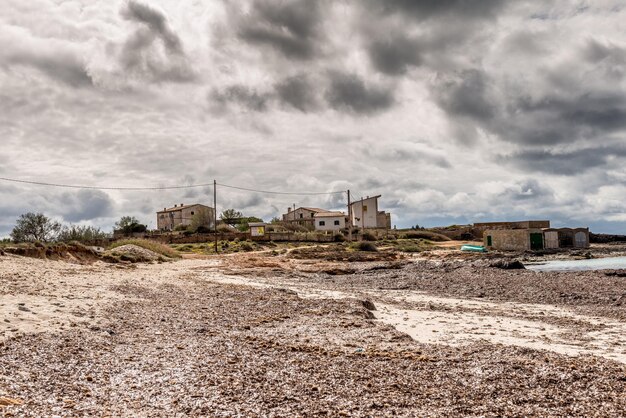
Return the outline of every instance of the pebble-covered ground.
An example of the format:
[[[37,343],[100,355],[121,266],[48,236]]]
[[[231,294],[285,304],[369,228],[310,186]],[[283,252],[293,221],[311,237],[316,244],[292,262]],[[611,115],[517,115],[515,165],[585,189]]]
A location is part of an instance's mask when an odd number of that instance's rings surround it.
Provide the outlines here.
[[[47,281],[69,271],[68,283],[73,289],[84,274],[93,279],[93,287],[102,282],[115,297],[104,297],[83,321],[75,321],[72,326],[47,332],[6,334],[0,345],[0,403],[15,403],[0,409],[7,416],[147,416],[151,417],[216,416],[574,416],[618,417],[626,415],[626,365],[592,355],[573,357],[546,351],[478,341],[463,345],[420,344],[390,326],[375,320],[374,306],[360,299],[303,299],[290,290],[213,283],[207,280],[215,261],[185,261],[125,269],[101,265],[64,267],[61,262],[47,265],[45,277],[36,278],[37,270],[24,258],[29,277],[19,277],[33,282],[27,293],[52,293]],[[372,270],[349,286],[388,286],[393,280],[385,270]],[[442,284],[460,269],[437,271]],[[316,280],[348,280],[346,276],[322,274]],[[11,278],[0,264],[2,286]],[[12,293],[26,292],[23,288],[6,286]],[[68,288],[57,288],[61,300]],[[277,267],[269,265],[266,269],[278,274]],[[405,266],[390,274],[404,274]],[[597,296],[589,296],[592,306]],[[381,283],[374,280],[381,273]]]

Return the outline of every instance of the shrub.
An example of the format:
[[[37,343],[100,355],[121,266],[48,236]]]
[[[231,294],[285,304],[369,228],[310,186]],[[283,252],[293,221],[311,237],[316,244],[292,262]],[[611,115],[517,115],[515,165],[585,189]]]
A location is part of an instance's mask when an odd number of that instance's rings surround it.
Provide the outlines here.
[[[103,232],[98,228],[90,226],[75,226],[74,225],[67,227],[63,227],[57,239],[62,242],[71,242],[73,241],[83,243],[90,243],[107,238],[107,234]]]
[[[240,249],[243,251],[251,251],[255,248],[254,247],[251,243],[247,242],[243,242],[240,246]]]
[[[333,239],[334,242],[344,242],[346,240],[343,234],[334,234]]]
[[[400,236],[401,239],[425,239],[433,241],[450,241],[451,239],[444,235],[428,231],[410,231]]]
[[[164,244],[154,241],[142,239],[123,239],[115,242],[109,246],[109,250],[125,245],[135,245],[146,249],[169,258],[180,258],[180,254],[172,248]]]
[[[377,241],[377,237],[373,234],[370,232],[366,232],[362,235],[362,239],[365,241]]]
[[[354,244],[353,248],[356,250],[361,251],[375,252],[379,250],[378,249],[376,245],[371,242],[363,241]]]

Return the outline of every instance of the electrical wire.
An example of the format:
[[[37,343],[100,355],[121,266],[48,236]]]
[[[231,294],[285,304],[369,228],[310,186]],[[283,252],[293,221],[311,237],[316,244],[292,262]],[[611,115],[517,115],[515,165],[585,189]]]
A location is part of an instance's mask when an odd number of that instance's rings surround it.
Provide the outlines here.
[[[167,186],[145,187],[115,187],[93,186],[74,185],[48,182],[30,181],[4,177],[0,177],[0,181],[41,186],[52,187],[78,189],[101,190],[135,191],[150,190],[161,190],[184,189],[203,187],[213,187],[213,183],[196,184],[180,186]],[[238,190],[267,194],[284,195],[332,195],[345,193],[345,191],[321,192],[282,192],[261,190],[223,184],[217,183],[218,186]]]
[[[281,192],[261,190],[254,189],[228,185],[219,183],[216,184],[222,187],[239,190],[260,193],[268,194],[285,195],[330,195],[346,193],[346,191],[321,192]]]
[[[0,177],[1,182],[2,181],[34,185],[64,188],[80,189],[101,190],[129,190],[133,191],[148,190],[159,190],[180,189],[184,189],[202,187],[213,187],[212,183],[188,185],[182,186],[167,186],[145,187],[109,187],[93,186],[75,185],[54,183],[22,180],[10,178]]]

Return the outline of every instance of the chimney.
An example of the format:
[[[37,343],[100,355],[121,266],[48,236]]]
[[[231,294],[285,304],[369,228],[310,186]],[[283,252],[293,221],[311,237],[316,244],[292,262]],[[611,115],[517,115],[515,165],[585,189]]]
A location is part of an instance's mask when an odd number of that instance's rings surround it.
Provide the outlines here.
[[[176,203],[174,207],[177,208],[178,207]]]
[[[180,205],[180,207],[183,207],[184,206],[182,202]]]
[[[288,212],[286,213],[290,213],[292,209],[291,207],[288,207]]]
[[[167,208],[164,208],[164,211],[167,211]]]

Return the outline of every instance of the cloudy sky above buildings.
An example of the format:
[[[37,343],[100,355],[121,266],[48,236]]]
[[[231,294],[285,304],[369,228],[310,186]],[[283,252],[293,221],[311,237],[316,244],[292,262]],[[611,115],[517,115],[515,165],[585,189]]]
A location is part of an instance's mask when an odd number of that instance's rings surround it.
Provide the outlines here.
[[[109,187],[134,187],[210,183],[214,178],[225,184],[276,191],[319,192],[351,189],[354,196],[382,194],[381,207],[392,212],[392,223],[399,227],[527,218],[551,218],[556,225],[588,226],[599,232],[626,232],[626,11],[623,1],[371,0],[129,1],[5,0],[0,18],[0,176],[27,180]],[[212,189],[134,192],[58,189],[0,182],[0,236],[8,234],[18,214],[38,210],[67,223],[93,224],[108,229],[121,215],[134,215],[154,227],[156,210],[177,203],[212,203]],[[218,189],[221,208],[233,207],[268,220],[292,204],[341,209],[343,196],[290,197]]]

